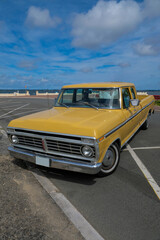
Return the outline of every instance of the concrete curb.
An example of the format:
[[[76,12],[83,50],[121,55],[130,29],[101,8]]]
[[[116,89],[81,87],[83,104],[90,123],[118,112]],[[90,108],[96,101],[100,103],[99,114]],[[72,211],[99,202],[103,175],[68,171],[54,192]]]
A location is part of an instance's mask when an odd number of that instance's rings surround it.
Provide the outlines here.
[[[94,240],[92,239],[100,240],[104,240],[104,239],[90,224],[72,204],[68,200],[50,180],[45,177],[45,176],[40,170],[32,168],[26,162],[28,169],[30,169],[32,173],[37,180],[50,196],[53,200],[60,208],[68,218],[74,225],[79,231],[84,238],[86,240]]]

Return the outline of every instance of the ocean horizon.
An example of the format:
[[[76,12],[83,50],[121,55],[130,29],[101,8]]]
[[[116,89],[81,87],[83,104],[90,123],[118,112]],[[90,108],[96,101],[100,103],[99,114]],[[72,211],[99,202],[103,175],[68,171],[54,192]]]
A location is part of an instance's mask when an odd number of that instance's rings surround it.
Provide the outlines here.
[[[24,92],[29,91],[30,95],[36,95],[36,91],[38,91],[40,93],[44,93],[46,92],[51,93],[55,93],[60,91],[60,89],[0,89],[0,94],[19,92],[20,93],[26,93]],[[160,90],[137,90],[137,92],[146,92],[150,95],[160,95]]]

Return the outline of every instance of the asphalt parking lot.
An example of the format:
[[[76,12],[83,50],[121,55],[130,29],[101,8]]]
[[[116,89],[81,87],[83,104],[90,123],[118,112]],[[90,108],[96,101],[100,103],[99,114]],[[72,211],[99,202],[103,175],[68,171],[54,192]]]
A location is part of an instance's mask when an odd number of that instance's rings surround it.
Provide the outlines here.
[[[133,138],[131,139],[127,148],[122,149],[120,163],[118,168],[115,173],[107,177],[100,178],[96,176],[51,169],[41,167],[39,168],[45,175],[64,195],[76,208],[94,228],[104,239],[108,240],[144,240],[160,240],[160,194],[159,189],[160,183],[160,112],[158,109],[152,117],[151,124],[148,130],[139,130]],[[0,129],[3,135],[3,139],[5,139],[5,132],[8,124],[11,120],[28,114],[45,110],[52,107],[54,99],[34,99],[30,98],[22,99],[4,99],[0,98]]]

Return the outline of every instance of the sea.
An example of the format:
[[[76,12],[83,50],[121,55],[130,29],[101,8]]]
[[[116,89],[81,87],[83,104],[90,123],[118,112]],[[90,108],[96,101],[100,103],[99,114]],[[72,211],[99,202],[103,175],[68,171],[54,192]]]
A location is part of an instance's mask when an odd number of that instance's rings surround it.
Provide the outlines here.
[[[13,93],[17,92],[22,93],[26,93],[26,91],[29,91],[30,95],[36,95],[36,91],[38,91],[40,93],[47,93],[45,92],[51,93],[55,93],[61,91],[58,89],[42,89],[44,90],[40,89],[26,89],[28,90],[24,89],[0,89],[0,94],[3,93],[3,94],[8,93]]]
[[[42,89],[44,90],[40,89],[26,89],[28,90],[24,89],[0,89],[0,94],[3,93],[12,93],[17,92],[22,93],[26,93],[26,91],[29,91],[30,95],[36,95],[36,91],[38,91],[40,93],[44,93],[46,92],[51,93],[55,93],[60,91],[60,89]],[[150,95],[160,95],[160,90],[137,90],[137,92],[146,92]]]

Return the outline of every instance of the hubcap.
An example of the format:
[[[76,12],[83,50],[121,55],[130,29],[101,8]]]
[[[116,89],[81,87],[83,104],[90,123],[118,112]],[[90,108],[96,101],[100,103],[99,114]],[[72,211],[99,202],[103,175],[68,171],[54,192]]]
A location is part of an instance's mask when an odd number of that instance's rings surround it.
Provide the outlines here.
[[[109,148],[107,152],[104,160],[103,161],[103,168],[106,169],[106,170],[111,168],[114,164],[116,159],[116,155],[113,149]]]

